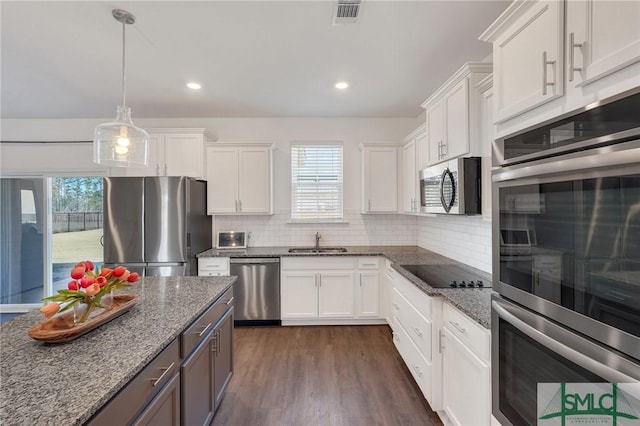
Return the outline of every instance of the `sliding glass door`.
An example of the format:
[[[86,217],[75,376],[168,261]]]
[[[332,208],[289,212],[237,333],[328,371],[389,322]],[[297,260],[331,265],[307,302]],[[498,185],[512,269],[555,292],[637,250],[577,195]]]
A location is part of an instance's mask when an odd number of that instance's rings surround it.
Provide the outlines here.
[[[42,298],[68,285],[70,269],[80,260],[90,260],[99,265],[102,263],[102,177],[73,176],[69,177],[8,177],[0,179],[0,312],[23,312],[28,309],[42,304]]]

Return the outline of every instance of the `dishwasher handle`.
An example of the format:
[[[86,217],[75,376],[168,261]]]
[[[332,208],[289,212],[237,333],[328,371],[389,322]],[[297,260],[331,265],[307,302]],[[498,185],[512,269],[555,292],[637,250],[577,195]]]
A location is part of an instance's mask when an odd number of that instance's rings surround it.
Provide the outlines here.
[[[280,258],[238,258],[230,257],[230,264],[261,264],[280,263]]]

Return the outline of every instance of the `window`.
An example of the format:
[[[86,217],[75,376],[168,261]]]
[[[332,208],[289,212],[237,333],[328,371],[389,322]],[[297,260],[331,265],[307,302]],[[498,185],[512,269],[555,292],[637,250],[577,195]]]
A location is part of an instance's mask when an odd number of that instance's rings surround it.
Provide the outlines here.
[[[291,198],[292,202],[291,217],[292,221],[336,221],[343,220],[343,147],[341,143],[292,143],[291,150]]]
[[[103,251],[100,241],[102,234],[102,178],[94,176],[52,177],[0,177],[0,266],[0,322],[4,313],[24,312],[28,309],[42,304],[42,298],[66,287],[69,280],[69,273],[77,261],[89,259],[98,265],[102,262]]]

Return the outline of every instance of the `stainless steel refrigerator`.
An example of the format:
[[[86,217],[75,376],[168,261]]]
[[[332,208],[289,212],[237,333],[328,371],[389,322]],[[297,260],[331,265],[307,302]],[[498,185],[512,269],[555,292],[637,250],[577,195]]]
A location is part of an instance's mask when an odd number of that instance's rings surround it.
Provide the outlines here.
[[[197,275],[197,260],[195,255],[211,247],[211,217],[206,214],[206,182],[196,180],[186,177],[109,177],[104,179],[103,191],[104,221],[104,262],[108,267],[116,264],[126,266],[129,270],[148,276],[164,276]]]

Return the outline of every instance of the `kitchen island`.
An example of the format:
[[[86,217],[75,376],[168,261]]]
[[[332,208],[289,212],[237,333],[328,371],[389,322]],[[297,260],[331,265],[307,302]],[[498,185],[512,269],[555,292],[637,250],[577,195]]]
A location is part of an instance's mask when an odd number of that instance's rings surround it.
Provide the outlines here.
[[[123,292],[139,295],[139,301],[130,311],[75,340],[64,344],[45,344],[31,339],[27,334],[28,329],[44,320],[43,315],[36,310],[0,324],[0,422],[4,425],[37,425],[42,424],[81,425],[91,418],[104,405],[126,385],[218,299],[235,281],[237,277],[145,277]]]

